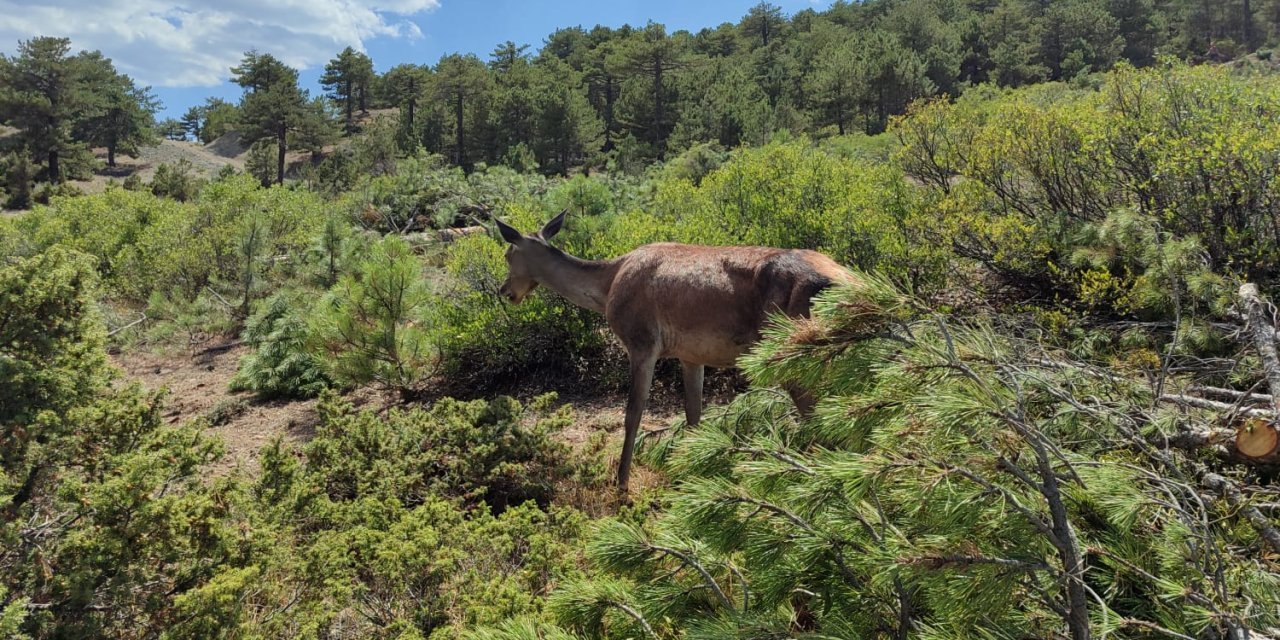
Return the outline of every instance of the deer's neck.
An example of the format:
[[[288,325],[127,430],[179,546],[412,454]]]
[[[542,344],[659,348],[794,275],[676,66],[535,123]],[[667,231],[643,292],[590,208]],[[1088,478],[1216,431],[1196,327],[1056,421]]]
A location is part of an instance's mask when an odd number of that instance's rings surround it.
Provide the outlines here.
[[[593,261],[581,259],[553,249],[550,259],[537,279],[540,283],[557,292],[575,305],[603,313],[606,307],[609,293],[618,269],[618,261]]]

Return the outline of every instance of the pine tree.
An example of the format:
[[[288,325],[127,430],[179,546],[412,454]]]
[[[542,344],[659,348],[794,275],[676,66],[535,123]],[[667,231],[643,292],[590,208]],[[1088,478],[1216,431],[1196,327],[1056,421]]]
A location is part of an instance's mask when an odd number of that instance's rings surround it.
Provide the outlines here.
[[[957,319],[938,314],[877,277],[859,275],[855,281],[818,299],[811,319],[782,321],[741,364],[758,388],[698,425],[647,443],[642,454],[678,483],[656,498],[667,508],[644,521],[625,516],[601,522],[585,551],[602,575],[566,584],[551,596],[549,611],[565,631],[588,637],[723,638],[808,637],[1145,637],[1155,630],[1168,637],[1243,637],[1280,623],[1280,593],[1258,553],[1252,525],[1192,487],[1202,463],[1152,444],[1151,436],[1189,419],[1182,411],[1153,409],[1147,380],[1104,373],[1043,347],[1034,337],[984,318]],[[813,417],[801,420],[770,386],[799,385],[823,396]]]
[[[107,152],[107,164],[114,168],[117,153],[123,153],[136,158],[141,146],[153,144],[156,137],[154,115],[159,106],[158,98],[150,94],[149,87],[136,87],[129,77],[115,73],[108,64],[106,78],[100,82],[95,82],[97,108],[94,116],[82,119],[76,126],[77,138],[93,146],[104,147]]]
[[[490,68],[500,74],[507,72],[516,67],[518,63],[527,62],[527,55],[528,45],[519,45],[509,40],[495,47],[490,56]]]
[[[50,182],[62,182],[66,177],[62,161],[73,155],[86,152],[86,146],[73,138],[73,128],[87,114],[96,114],[95,96],[90,81],[101,55],[82,52],[76,55],[70,55],[70,42],[68,38],[39,37],[19,43],[16,56],[0,56],[0,122],[19,129],[21,143],[43,164],[46,177]]]
[[[418,259],[403,240],[391,235],[372,247],[368,255],[357,267],[354,274],[343,275],[320,304],[312,318],[313,351],[326,363],[329,375],[340,384],[355,385],[375,382],[409,397],[425,378],[435,360],[424,316],[431,298]]]
[[[864,89],[858,85],[855,69],[855,43],[845,41],[831,44],[818,55],[814,69],[806,79],[806,86],[810,101],[818,110],[820,123],[837,125],[838,134],[843,135],[857,113]]]
[[[545,71],[546,67],[531,65],[525,58],[517,56],[508,63],[495,58],[494,71],[494,83],[489,103],[490,159],[496,159],[504,154],[507,149],[519,145],[531,149],[535,144],[535,135],[538,125],[539,94],[550,89],[555,82]]]
[[[277,146],[275,180],[282,185],[285,175],[285,162],[290,135],[296,132],[310,131],[315,126],[320,115],[308,100],[307,92],[299,88],[297,71],[286,66],[269,54],[248,52],[241,64],[233,69],[233,81],[247,89],[240,104],[244,141],[251,145],[262,140],[274,140]]]
[[[614,138],[620,131],[616,116],[616,105],[621,93],[622,72],[619,68],[619,59],[615,53],[615,46],[609,41],[592,49],[585,57],[582,67],[586,84],[587,98],[603,122],[604,139],[601,150],[608,152],[614,148]]]
[[[351,47],[347,47],[326,65],[319,82],[328,92],[330,98],[341,105],[345,116],[345,128],[348,133],[354,132],[354,110],[358,105],[362,112],[367,112],[365,94],[374,77],[372,61],[367,55],[356,51]]]
[[[239,110],[237,106],[219,98],[208,98],[200,108],[203,118],[199,141],[204,144],[208,144],[235,128],[238,124],[239,116]]]
[[[202,106],[192,106],[187,110],[179,120],[188,137],[192,140],[197,141],[203,139],[202,130],[202,124],[205,119]]]
[[[401,118],[409,131],[414,130],[417,105],[427,92],[431,73],[428,68],[412,64],[403,64],[393,67],[384,74],[381,85],[384,101],[401,109]]]
[[[535,147],[543,167],[554,167],[556,171],[567,176],[571,166],[581,162],[583,158],[599,149],[603,139],[603,125],[588,101],[582,87],[582,76],[563,63],[542,63],[537,66],[545,79],[537,96],[537,133]]]
[[[629,120],[634,133],[651,145],[661,158],[667,138],[674,128],[677,117],[672,108],[674,102],[672,74],[686,65],[683,51],[660,24],[650,23],[642,30],[636,32],[621,43],[615,58],[615,66],[630,77],[632,90],[626,96]]]
[[[454,139],[451,158],[456,166],[470,167],[471,159],[468,154],[467,117],[467,110],[474,99],[486,90],[489,81],[487,67],[473,55],[462,56],[454,54],[442,58],[435,69],[435,89],[437,98],[446,104],[452,115],[452,126]]]
[[[786,22],[780,7],[768,2],[762,1],[751,8],[742,21],[740,27],[744,35],[753,39],[758,39],[758,46],[768,47],[772,41],[778,38]]]

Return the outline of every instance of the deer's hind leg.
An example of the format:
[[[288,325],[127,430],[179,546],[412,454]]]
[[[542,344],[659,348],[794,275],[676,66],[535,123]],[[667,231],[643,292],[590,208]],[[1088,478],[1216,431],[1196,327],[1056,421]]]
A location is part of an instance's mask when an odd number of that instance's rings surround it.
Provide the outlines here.
[[[631,387],[626,408],[624,425],[625,435],[618,470],[618,491],[625,493],[627,489],[635,442],[643,414],[647,406],[657,357],[657,348],[651,347],[647,349],[629,350],[631,381]]]
[[[683,368],[684,400],[684,406],[686,418],[686,422],[690,427],[699,424],[703,406],[703,387],[705,372],[705,365],[682,361]]]
[[[832,283],[824,277],[806,280],[794,286],[787,304],[786,314],[794,318],[810,318],[812,307],[812,298]],[[817,400],[812,391],[796,384],[787,384],[783,387],[788,393],[796,407],[798,412],[802,419],[807,419],[813,415]]]
[[[783,386],[787,392],[795,405],[800,416],[806,419],[812,416],[816,405],[816,399],[813,393],[799,385],[787,384]]]

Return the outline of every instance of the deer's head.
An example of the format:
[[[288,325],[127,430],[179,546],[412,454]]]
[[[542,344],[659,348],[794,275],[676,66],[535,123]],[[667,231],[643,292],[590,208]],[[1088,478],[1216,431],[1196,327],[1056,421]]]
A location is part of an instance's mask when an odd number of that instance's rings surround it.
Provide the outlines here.
[[[545,271],[554,251],[548,241],[560,231],[567,213],[567,209],[560,213],[535,234],[525,235],[495,217],[494,219],[503,238],[509,245],[505,255],[508,266],[508,276],[499,289],[500,294],[513,303],[518,304],[537,286]]]

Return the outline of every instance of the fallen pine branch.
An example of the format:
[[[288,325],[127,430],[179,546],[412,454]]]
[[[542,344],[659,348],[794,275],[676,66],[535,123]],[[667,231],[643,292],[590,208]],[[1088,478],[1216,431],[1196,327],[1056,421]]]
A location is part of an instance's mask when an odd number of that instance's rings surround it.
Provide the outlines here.
[[[205,348],[192,354],[192,358],[213,354],[222,353],[230,350],[243,344],[243,340],[238,339],[211,346]]]
[[[1277,415],[1273,410],[1248,407],[1244,407],[1194,396],[1173,394],[1165,394],[1159,397],[1160,401],[1199,408],[1216,410],[1226,413],[1233,413],[1250,417],[1273,418]]]
[[[1238,510],[1253,527],[1259,535],[1274,552],[1280,553],[1280,529],[1258,509],[1248,502],[1239,488],[1233,482],[1222,476],[1202,469],[1200,475],[1200,484],[1207,489],[1211,490],[1223,499],[1232,507]]]
[[[140,318],[128,324],[110,331],[108,332],[107,336],[110,337],[144,322],[149,318],[143,313]]]
[[[1255,421],[1239,430],[1236,443],[1237,449],[1250,458],[1259,459],[1274,459],[1280,446],[1280,429],[1275,422],[1276,414],[1280,414],[1280,356],[1277,352],[1274,314],[1269,312],[1270,306],[1260,298],[1257,286],[1248,282],[1239,288],[1238,298],[1248,320],[1247,326],[1260,359],[1264,375],[1271,393],[1271,408],[1274,412],[1267,421]]]
[[[1238,401],[1243,398],[1245,401],[1252,402],[1263,403],[1274,406],[1272,396],[1268,394],[1257,393],[1253,392],[1244,392],[1225,388],[1201,385],[1189,386],[1185,391],[1188,393],[1205,396],[1215,396],[1223,398],[1228,398],[1234,401]]]

